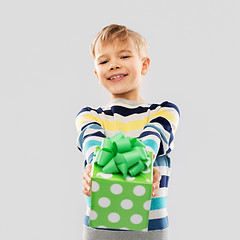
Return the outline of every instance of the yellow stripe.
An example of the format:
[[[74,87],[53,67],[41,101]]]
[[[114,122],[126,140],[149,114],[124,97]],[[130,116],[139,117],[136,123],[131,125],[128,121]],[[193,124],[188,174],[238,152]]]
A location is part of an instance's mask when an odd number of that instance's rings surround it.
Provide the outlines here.
[[[77,129],[80,129],[85,122],[91,120],[92,120],[99,123],[99,125],[100,123],[102,127],[103,125],[101,119],[97,117],[95,117],[91,114],[87,114],[83,116],[78,119],[76,125],[77,125]]]
[[[99,117],[95,117],[91,114],[86,114],[86,115],[81,117],[77,122],[77,128],[80,129],[85,122],[91,120],[97,122],[105,129],[111,131],[119,130],[125,132],[129,132],[135,130],[141,129],[148,123],[149,119],[148,117],[147,117],[143,119],[132,121],[127,123],[123,123],[118,120],[116,120],[113,122],[109,121],[105,119],[101,120]]]
[[[174,123],[175,127],[177,127],[177,122],[178,122],[176,118],[173,114],[168,112],[165,110],[161,110],[156,113],[154,113],[149,117],[151,118],[147,117],[144,118],[139,120],[135,120],[127,123],[123,123],[118,120],[116,120],[113,122],[109,121],[105,119],[102,120],[98,117],[96,117],[91,114],[87,114],[82,117],[77,121],[77,126],[79,130],[84,123],[86,121],[92,120],[97,122],[105,129],[111,131],[119,130],[123,132],[128,132],[136,130],[141,129],[147,124],[148,124],[150,120],[156,117],[161,116]]]
[[[150,120],[156,117],[160,116],[165,118],[171,122],[174,123],[174,124],[177,128],[177,122],[178,124],[177,118],[171,113],[165,110],[161,110],[156,113],[154,113],[150,116]]]

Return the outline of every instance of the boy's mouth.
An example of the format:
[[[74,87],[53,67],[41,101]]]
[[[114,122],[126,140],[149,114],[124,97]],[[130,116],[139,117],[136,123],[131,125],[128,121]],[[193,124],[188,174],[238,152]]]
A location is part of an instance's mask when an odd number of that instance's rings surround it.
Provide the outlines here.
[[[113,75],[107,79],[113,81],[118,81],[122,79],[126,76],[128,75],[126,74],[120,74],[116,75],[117,74]]]

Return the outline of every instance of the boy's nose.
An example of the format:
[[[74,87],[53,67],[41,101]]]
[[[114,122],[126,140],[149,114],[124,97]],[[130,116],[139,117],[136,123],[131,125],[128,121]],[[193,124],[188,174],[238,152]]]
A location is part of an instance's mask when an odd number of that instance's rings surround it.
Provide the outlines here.
[[[109,66],[109,70],[119,69],[121,67],[117,64],[112,64]]]

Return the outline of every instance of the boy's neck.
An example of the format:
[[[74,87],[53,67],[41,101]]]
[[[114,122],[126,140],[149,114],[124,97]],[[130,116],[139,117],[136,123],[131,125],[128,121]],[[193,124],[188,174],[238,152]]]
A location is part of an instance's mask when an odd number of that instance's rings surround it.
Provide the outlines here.
[[[135,89],[135,91],[126,92],[122,94],[113,94],[112,92],[111,97],[112,100],[117,98],[121,98],[132,101],[143,101],[145,100],[141,97],[139,89]]]
[[[112,96],[111,100],[113,100],[117,98],[121,98],[131,101],[144,101],[144,100],[141,96],[137,97],[133,97],[123,96]]]

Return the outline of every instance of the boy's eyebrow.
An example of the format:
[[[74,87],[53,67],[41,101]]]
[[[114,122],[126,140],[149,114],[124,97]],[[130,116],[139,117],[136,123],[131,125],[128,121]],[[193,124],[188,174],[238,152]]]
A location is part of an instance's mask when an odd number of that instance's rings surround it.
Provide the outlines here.
[[[124,49],[126,50],[122,50],[118,51],[118,53],[127,52],[132,53],[132,51],[130,50]],[[104,54],[102,55],[101,55],[96,59],[98,60],[102,57],[107,56]]]

